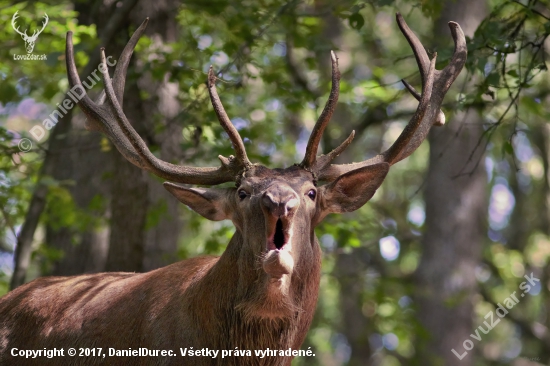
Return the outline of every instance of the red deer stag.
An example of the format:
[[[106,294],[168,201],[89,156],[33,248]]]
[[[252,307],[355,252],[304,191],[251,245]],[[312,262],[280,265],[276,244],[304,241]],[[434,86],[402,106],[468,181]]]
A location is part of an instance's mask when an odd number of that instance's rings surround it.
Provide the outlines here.
[[[101,50],[102,70],[106,94],[96,104],[85,94],[79,105],[88,118],[89,127],[107,135],[122,155],[135,165],[171,182],[199,185],[216,185],[226,182],[236,182],[236,188],[190,188],[166,182],[165,188],[186,205],[209,220],[231,219],[237,229],[222,257],[197,257],[146,273],[105,273],[66,277],[47,277],[38,279],[16,289],[0,299],[0,365],[130,365],[289,365],[300,348],[313,318],[320,280],[321,250],[313,230],[327,214],[354,211],[366,203],[382,183],[391,165],[407,157],[421,144],[433,124],[443,122],[440,109],[444,96],[464,65],[467,53],[464,35],[458,23],[449,22],[456,49],[449,63],[443,70],[435,70],[435,56],[430,60],[423,46],[398,13],[397,23],[412,48],[419,68],[423,86],[421,95],[406,83],[407,88],[419,101],[418,108],[396,142],[386,151],[366,161],[344,165],[330,164],[352,141],[354,132],[338,147],[326,155],[317,156],[318,144],[338,101],[340,76],[337,57],[332,53],[332,87],[328,101],[313,130],[302,162],[287,168],[271,169],[249,161],[242,139],[225,112],[215,87],[216,78],[211,68],[208,74],[208,88],[215,113],[233,145],[235,156],[219,157],[222,166],[201,168],[175,165],[160,160],[152,154],[125,116],[122,105],[126,71],[134,48],[146,26],[147,19],[136,31],[123,51],[111,81],[105,62],[105,53]],[[66,42],[66,56],[69,82],[72,88],[81,84],[74,61],[72,35],[68,32]],[[286,354],[256,356],[254,350],[287,350]],[[64,354],[48,359],[44,350],[63,349]],[[147,352],[148,356],[132,356],[131,350]],[[67,355],[70,346],[78,351],[76,356]],[[191,356],[190,348],[201,353]],[[43,351],[39,355],[28,350]]]

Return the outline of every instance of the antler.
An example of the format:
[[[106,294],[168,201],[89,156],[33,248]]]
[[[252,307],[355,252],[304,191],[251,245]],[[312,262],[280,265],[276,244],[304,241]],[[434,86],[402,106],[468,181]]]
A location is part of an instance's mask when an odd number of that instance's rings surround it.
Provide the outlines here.
[[[319,180],[331,181],[349,171],[383,162],[391,165],[411,155],[426,137],[432,125],[445,123],[445,117],[440,109],[444,96],[464,66],[467,54],[467,49],[464,35],[459,25],[454,22],[448,22],[455,45],[454,53],[448,65],[442,70],[435,70],[436,55],[430,60],[424,48],[416,36],[407,25],[402,16],[398,12],[396,19],[399,27],[411,46],[419,68],[423,87],[423,91],[421,95],[403,79],[404,85],[419,102],[416,112],[393,145],[386,151],[370,159],[357,163],[338,165],[330,165],[331,161],[343,151],[351,142],[354,136],[353,132],[340,146],[327,155],[323,155],[315,159],[311,159],[311,152],[306,151],[306,156],[302,164],[313,172]],[[328,121],[320,118],[316,125],[308,143],[308,150],[311,144],[318,144],[320,138],[315,131],[323,131]],[[333,92],[335,89],[334,64],[333,60]],[[332,100],[328,100],[326,110]]]
[[[218,95],[215,83],[216,78],[211,65],[208,74],[208,89],[212,105],[220,123],[228,135],[231,141],[236,154],[236,158],[244,167],[248,168],[251,164],[247,156],[244,144],[237,130],[233,125],[227,115]]]
[[[338,67],[338,59],[332,50],[331,52],[332,76],[332,83],[331,92],[328,100],[312,131],[307,145],[304,159],[299,165],[306,169],[311,169],[315,164],[318,147],[324,131],[332,116],[338,101],[339,93],[339,89],[340,73]],[[350,138],[353,139],[353,132]]]
[[[12,24],[13,29],[19,34],[24,37],[28,37],[28,35],[26,33],[26,28],[24,33],[23,33],[20,31],[18,25],[16,28],[16,21],[19,17],[18,15],[18,11],[15,11],[17,12],[13,15],[11,24]]]
[[[93,102],[86,93],[81,83],[75,64],[72,37],[72,32],[67,32],[66,45],[66,58],[68,77],[71,90],[80,88],[83,94],[78,104],[88,118],[88,128],[98,130],[107,135],[118,150],[128,161],[141,168],[147,170],[160,177],[178,183],[214,185],[237,180],[241,173],[250,166],[241,138],[225,113],[215,90],[213,73],[210,71],[208,85],[214,108],[222,125],[230,137],[236,151],[237,157],[228,157],[218,156],[222,163],[222,167],[193,167],[176,165],[160,160],[151,153],[145,143],[133,128],[123,112],[122,105],[126,73],[132,53],[148,22],[148,17],[134,33],[122,53],[115,69],[113,80],[109,77],[104,50],[101,48],[101,63],[99,68],[102,73],[105,86],[105,95],[101,93],[97,103]],[[108,104],[103,104],[106,98]]]

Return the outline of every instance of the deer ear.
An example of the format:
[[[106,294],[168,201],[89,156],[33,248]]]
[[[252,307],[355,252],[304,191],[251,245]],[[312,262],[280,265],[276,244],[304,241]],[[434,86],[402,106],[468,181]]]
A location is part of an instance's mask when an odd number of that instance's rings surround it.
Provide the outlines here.
[[[340,176],[333,182],[323,187],[321,205],[322,213],[322,217],[329,213],[335,213],[350,212],[358,209],[370,200],[385,178],[389,170],[390,165],[387,163],[379,163],[350,171]]]
[[[194,211],[206,218],[213,221],[219,221],[230,218],[228,207],[228,189],[204,188],[188,188],[171,183],[165,181],[164,187],[181,202],[186,205]]]

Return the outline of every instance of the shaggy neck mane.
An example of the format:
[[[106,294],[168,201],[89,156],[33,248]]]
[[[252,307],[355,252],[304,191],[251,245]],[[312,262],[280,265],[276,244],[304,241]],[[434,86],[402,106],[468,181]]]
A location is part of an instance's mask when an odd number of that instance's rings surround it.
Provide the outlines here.
[[[250,350],[254,356],[254,350],[282,350],[290,348],[298,349],[303,341],[312,319],[317,299],[320,276],[321,255],[319,246],[312,233],[313,243],[300,243],[300,245],[313,245],[313,258],[307,260],[308,266],[297,264],[291,278],[287,294],[277,293],[273,286],[269,286],[270,279],[258,263],[259,256],[251,253],[243,253],[249,246],[243,244],[243,236],[237,231],[231,240],[225,252],[219,259],[204,275],[189,287],[189,296],[196,296],[198,301],[194,301],[196,309],[190,309],[194,316],[200,319],[200,323],[208,326],[200,332],[204,335],[204,342],[211,345],[211,349],[228,350]],[[277,358],[271,357],[260,359],[253,357],[224,358],[224,365],[246,365],[254,360],[254,365],[271,365]],[[199,291],[200,288],[211,288],[213,291]],[[200,304],[214,304],[201,308]],[[212,337],[208,334],[218,334],[218,337]]]

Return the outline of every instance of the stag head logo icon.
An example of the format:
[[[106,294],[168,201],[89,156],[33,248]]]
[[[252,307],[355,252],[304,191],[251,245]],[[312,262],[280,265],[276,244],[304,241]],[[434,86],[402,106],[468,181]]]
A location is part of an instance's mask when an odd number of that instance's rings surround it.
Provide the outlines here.
[[[16,22],[18,18],[18,11],[12,16],[12,26],[15,31],[20,34],[23,39],[25,43],[25,47],[28,54],[32,53],[37,39],[42,32],[45,28],[48,23],[49,18],[45,12],[44,19],[41,30],[35,30],[30,37],[27,33],[27,28],[22,32],[19,30],[19,26],[17,26]]]

